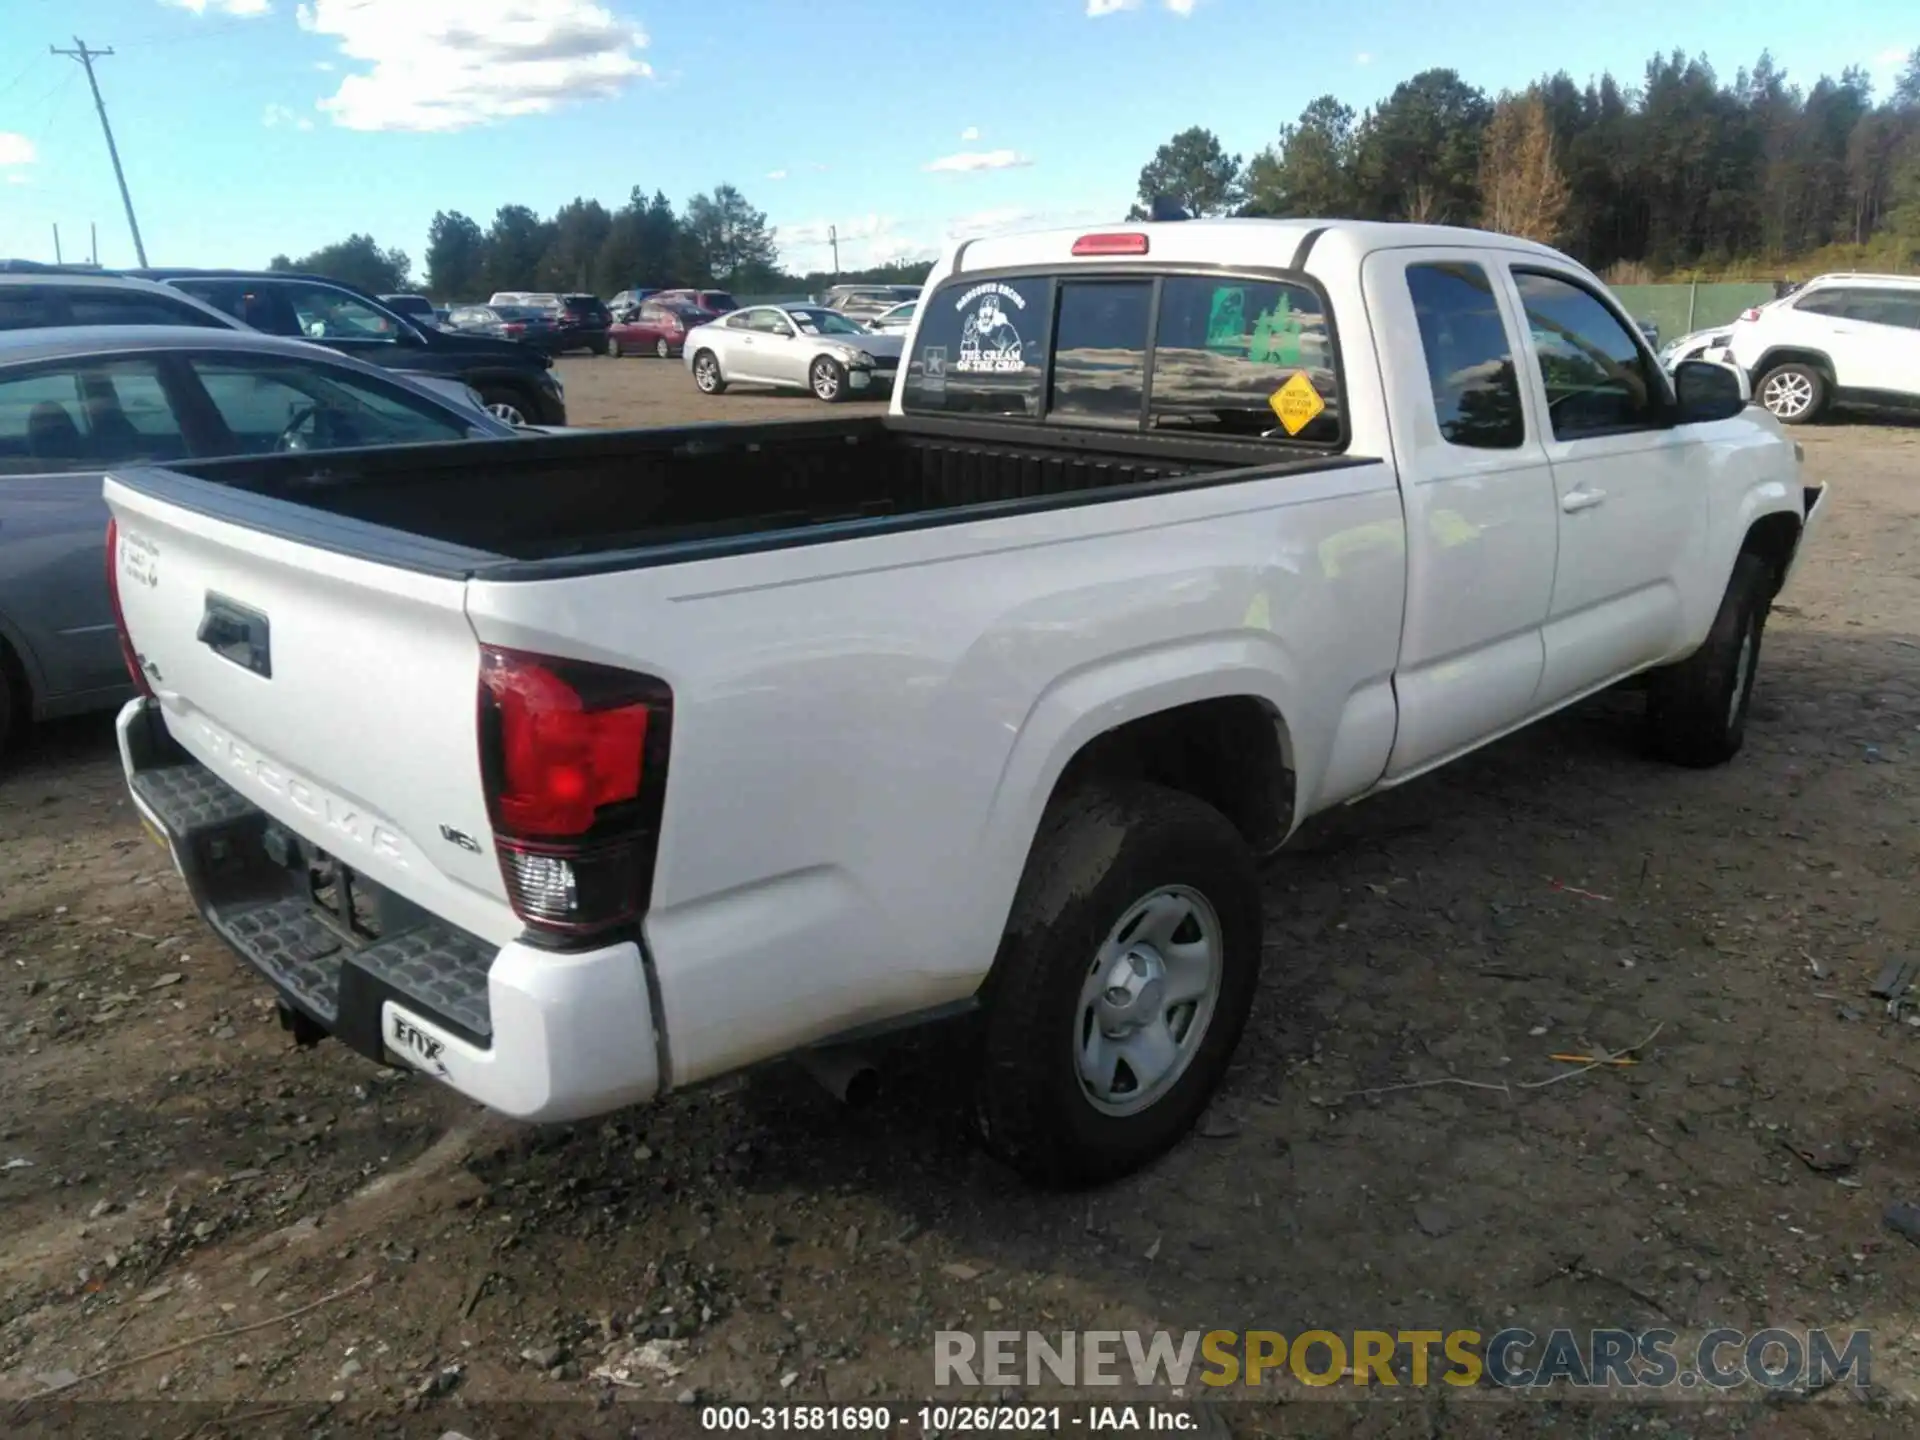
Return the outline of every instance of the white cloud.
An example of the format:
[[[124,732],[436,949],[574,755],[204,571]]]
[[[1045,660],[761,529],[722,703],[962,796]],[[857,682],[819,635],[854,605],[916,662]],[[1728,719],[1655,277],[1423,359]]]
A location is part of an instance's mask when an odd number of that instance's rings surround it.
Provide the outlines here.
[[[18,185],[25,185],[31,183],[29,175],[24,171],[12,171],[7,174],[6,178],[9,184]]]
[[[782,181],[788,178],[789,172],[785,169],[776,169],[766,173],[765,178],[771,181]]]
[[[923,166],[924,171],[963,173],[1025,167],[1033,163],[1030,157],[1010,149],[1001,149],[985,152],[961,152],[936,159]]]
[[[345,75],[336,93],[318,103],[337,125],[354,130],[453,131],[506,118],[545,113],[568,101],[609,97],[653,71],[637,54],[649,41],[639,25],[590,0],[310,0],[297,6],[296,18],[302,30],[336,39],[344,58],[370,68]]]
[[[0,131],[0,168],[31,165],[35,161],[37,153],[34,143],[22,134]]]
[[[1374,58],[1371,52],[1362,51],[1357,53],[1354,58],[1354,63],[1361,66],[1366,66],[1371,64]]]
[[[315,71],[326,73],[333,72],[336,68],[333,62],[323,60],[314,63],[313,67]]]
[[[188,11],[196,15],[203,15],[209,12],[220,13],[235,17],[250,18],[262,16],[270,12],[271,8],[270,0],[160,0],[163,4]]]
[[[809,167],[813,172],[825,172],[829,170],[829,164],[822,162],[812,162]]]
[[[981,132],[977,126],[968,126],[960,132],[959,138],[964,142],[974,142],[980,140]]]
[[[1099,18],[1124,11],[1138,10],[1142,5],[1144,0],[1086,0],[1085,14],[1092,18]],[[1198,0],[1162,0],[1165,9],[1172,14],[1184,18],[1191,16]]]
[[[308,132],[315,127],[311,118],[301,115],[290,107],[275,103],[269,103],[263,111],[262,124],[267,128],[275,128],[284,125]]]
[[[842,220],[815,220],[779,228],[778,236],[784,264],[801,271],[828,268],[833,262],[833,247],[829,238],[830,230],[837,231],[840,270],[858,270],[895,262],[935,258],[939,247],[918,236],[901,232],[895,217],[877,212]]]
[[[1910,51],[1899,46],[1890,46],[1873,55],[1866,68],[1877,92],[1884,93],[1890,91],[1897,82],[1906,67]]]

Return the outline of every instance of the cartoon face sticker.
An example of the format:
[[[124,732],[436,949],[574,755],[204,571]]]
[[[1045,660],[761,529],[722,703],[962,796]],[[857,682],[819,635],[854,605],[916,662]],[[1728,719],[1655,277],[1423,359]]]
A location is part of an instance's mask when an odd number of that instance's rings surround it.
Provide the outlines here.
[[[961,372],[1007,372],[1020,370],[1023,364],[1023,341],[1011,317],[1005,312],[1000,295],[990,292],[979,297],[975,310],[963,322],[958,359],[954,367]]]

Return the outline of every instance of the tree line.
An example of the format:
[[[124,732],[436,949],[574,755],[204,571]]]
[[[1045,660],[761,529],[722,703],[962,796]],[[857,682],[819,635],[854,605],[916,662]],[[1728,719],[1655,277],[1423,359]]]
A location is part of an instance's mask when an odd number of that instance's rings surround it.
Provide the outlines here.
[[[791,275],[779,269],[775,230],[737,188],[723,184],[677,211],[665,194],[633,187],[625,204],[613,211],[595,199],[576,198],[545,219],[525,204],[501,205],[488,225],[457,211],[436,212],[430,226],[423,274],[415,276],[411,257],[400,249],[382,249],[370,235],[356,234],[302,257],[274,256],[270,268],[321,274],[382,294],[417,288],[440,301],[478,301],[497,291],[583,292],[607,297],[631,287],[721,287],[748,293],[816,290],[837,280],[912,283],[925,279],[930,263],[900,264],[838,274]]]
[[[1562,247],[1595,269],[1622,279],[1681,273],[1751,273],[1805,261],[1819,268],[1920,268],[1920,50],[1916,48],[1886,99],[1876,101],[1867,72],[1858,65],[1801,87],[1768,54],[1724,84],[1704,57],[1656,55],[1635,87],[1606,74],[1582,86],[1561,71],[1519,91],[1490,96],[1449,69],[1430,69],[1399,83],[1385,100],[1361,114],[1329,93],[1312,100],[1266,149],[1243,161],[1203,127],[1184,130],[1162,145],[1140,173],[1136,219],[1160,196],[1192,213],[1404,220],[1484,226]]]

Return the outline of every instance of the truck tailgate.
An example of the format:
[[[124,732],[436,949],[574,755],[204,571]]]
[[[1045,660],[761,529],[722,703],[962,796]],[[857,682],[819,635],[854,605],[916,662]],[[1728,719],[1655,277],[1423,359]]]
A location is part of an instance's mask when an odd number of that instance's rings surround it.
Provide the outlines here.
[[[475,935],[502,944],[519,933],[494,855],[461,840],[490,833],[477,747],[479,646],[465,613],[465,580],[418,573],[324,550],[201,514],[109,479],[104,490],[117,533],[110,559],[130,641],[175,740],[260,809],[343,864]]]

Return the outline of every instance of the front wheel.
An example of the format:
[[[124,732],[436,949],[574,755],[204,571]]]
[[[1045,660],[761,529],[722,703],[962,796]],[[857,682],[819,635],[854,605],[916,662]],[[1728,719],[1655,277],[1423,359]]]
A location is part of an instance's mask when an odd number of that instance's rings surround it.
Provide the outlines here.
[[[479,391],[483,403],[490,414],[510,426],[523,427],[529,423],[527,417],[526,400],[517,390],[503,386],[486,386]]]
[[[624,352],[620,341],[616,338],[610,338],[607,347],[608,357],[616,359],[621,358]]]
[[[1779,420],[1787,424],[1807,423],[1818,418],[1825,407],[1828,396],[1826,377],[1818,370],[1806,364],[1790,363],[1775,367],[1762,378],[1758,387],[1758,397],[1762,405]]]
[[[1175,1144],[1199,1116],[1225,1070],[1249,1015],[1261,957],[1261,897],[1251,851],[1223,814],[1189,795],[1148,784],[1083,790],[1051,812],[1035,842],[988,985],[984,1051],[976,1113],[986,1144],[1029,1180],[1052,1186],[1094,1184],[1132,1172]]]
[[[814,395],[823,402],[835,403],[843,398],[847,385],[847,370],[838,362],[823,355],[814,361],[809,372],[809,384]]]
[[[693,365],[693,375],[696,386],[703,394],[718,395],[724,392],[726,385],[717,358],[711,351],[703,350],[696,355]]]
[[[1741,750],[1765,623],[1775,586],[1772,568],[1754,554],[1740,554],[1706,642],[1689,658],[1649,676],[1647,710],[1648,739],[1656,756],[1692,768],[1708,768],[1728,761]]]

